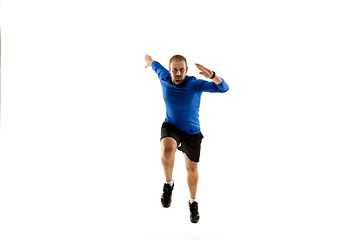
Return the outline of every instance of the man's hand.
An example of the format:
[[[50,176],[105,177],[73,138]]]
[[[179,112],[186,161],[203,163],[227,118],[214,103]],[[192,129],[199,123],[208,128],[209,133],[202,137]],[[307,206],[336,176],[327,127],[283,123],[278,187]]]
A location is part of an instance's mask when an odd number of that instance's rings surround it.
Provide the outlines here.
[[[146,64],[145,68],[151,67],[152,62],[154,62],[154,61],[151,56],[147,55],[146,54],[145,59]]]
[[[201,72],[198,73],[202,75],[206,78],[210,78],[213,74],[212,71],[208,69],[197,63],[195,63],[196,66]]]
[[[212,71],[208,69],[197,63],[195,64],[196,66],[201,72],[198,73],[202,75],[206,78],[208,78],[212,77],[213,73]],[[217,76],[219,75],[214,75],[216,76],[212,79],[215,83],[216,84],[220,84],[222,81],[221,77]]]

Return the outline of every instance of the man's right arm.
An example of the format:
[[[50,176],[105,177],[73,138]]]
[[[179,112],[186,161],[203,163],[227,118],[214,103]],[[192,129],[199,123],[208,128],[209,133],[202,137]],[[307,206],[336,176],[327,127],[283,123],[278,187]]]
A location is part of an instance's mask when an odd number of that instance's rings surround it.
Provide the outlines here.
[[[162,66],[159,62],[155,61],[150,57],[152,56],[146,55],[145,57],[145,61],[147,65],[146,64],[145,68],[152,67],[152,68],[157,74],[160,80],[164,80],[170,75],[169,71]]]
[[[146,64],[145,68],[151,67],[152,62],[154,62],[154,61],[151,56],[147,55],[146,54],[145,59]]]

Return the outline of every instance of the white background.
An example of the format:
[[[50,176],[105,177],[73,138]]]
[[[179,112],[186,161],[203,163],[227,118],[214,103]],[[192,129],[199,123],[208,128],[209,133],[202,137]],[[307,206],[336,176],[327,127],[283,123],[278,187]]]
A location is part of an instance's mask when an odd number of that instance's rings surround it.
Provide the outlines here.
[[[360,10],[356,1],[164,1],[90,1],[74,0],[52,1],[1,1],[2,57],[0,203],[1,239],[315,239],[360,239],[359,153],[360,135],[360,70]],[[231,88],[224,94],[203,93],[200,118],[204,138],[199,169],[200,179],[197,198],[201,217],[198,224],[190,224],[187,201],[189,197],[183,156],[177,152],[174,173],[175,187],[171,209],[163,209],[160,202],[164,177],[160,159],[160,128],[166,114],[160,85],[152,69],[144,69],[146,53],[167,67],[171,56],[182,53],[188,60],[189,74],[201,78],[193,63],[198,62],[224,78]]]

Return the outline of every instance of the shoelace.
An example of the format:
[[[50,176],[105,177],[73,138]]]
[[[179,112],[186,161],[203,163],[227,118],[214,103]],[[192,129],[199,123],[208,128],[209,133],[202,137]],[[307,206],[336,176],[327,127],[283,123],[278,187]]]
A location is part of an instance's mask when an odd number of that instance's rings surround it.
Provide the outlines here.
[[[164,186],[163,193],[164,197],[170,197],[172,192],[172,189],[170,185],[169,184],[165,184]]]
[[[195,202],[191,204],[190,207],[190,211],[192,215],[197,215],[198,213],[198,204]]]

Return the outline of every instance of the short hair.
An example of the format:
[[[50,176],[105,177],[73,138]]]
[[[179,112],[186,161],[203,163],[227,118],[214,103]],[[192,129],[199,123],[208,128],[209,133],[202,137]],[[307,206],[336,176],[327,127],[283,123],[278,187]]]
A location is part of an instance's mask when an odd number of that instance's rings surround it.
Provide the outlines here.
[[[187,68],[187,62],[186,58],[181,55],[174,55],[169,61],[169,67],[173,61],[185,61],[186,66]]]

